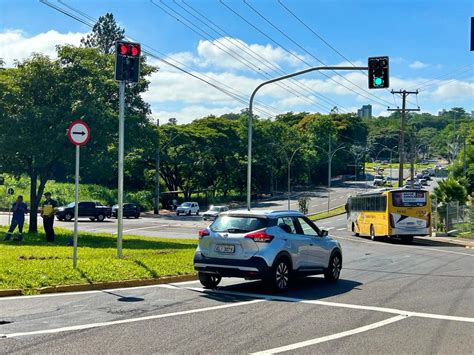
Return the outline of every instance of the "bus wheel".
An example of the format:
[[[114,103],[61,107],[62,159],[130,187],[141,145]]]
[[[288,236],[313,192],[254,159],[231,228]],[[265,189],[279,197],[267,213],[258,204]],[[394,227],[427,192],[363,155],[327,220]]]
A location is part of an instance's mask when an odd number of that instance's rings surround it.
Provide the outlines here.
[[[403,243],[407,244],[411,244],[413,241],[413,236],[402,236],[401,238]]]
[[[370,237],[372,241],[375,241],[376,236],[375,235],[375,230],[373,225],[371,225],[370,228]]]

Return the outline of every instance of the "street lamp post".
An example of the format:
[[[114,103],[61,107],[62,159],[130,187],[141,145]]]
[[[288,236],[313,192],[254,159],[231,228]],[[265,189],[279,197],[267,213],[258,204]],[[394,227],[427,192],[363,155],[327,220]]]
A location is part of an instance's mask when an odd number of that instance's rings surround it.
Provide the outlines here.
[[[329,66],[322,67],[314,67],[272,79],[264,82],[260,84],[255,88],[250,97],[249,104],[248,131],[248,144],[247,167],[247,209],[250,210],[251,206],[251,181],[252,173],[251,175],[252,161],[252,144],[253,122],[253,104],[254,98],[259,89],[266,85],[286,79],[307,73],[314,71],[325,70],[368,70],[368,67],[353,67],[349,66],[345,67]]]
[[[382,151],[387,150],[390,152],[390,180],[392,183],[392,154],[396,149],[399,146],[395,145],[395,146],[391,148],[383,144],[379,143],[374,143],[380,145],[385,148],[381,150],[377,155],[376,160],[378,156]]]

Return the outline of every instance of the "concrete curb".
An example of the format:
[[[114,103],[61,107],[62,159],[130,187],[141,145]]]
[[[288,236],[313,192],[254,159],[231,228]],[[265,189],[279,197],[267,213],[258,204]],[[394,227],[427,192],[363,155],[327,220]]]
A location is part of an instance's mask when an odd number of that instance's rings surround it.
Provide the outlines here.
[[[318,219],[312,221],[320,221],[325,219],[332,218],[336,216],[342,215],[346,213],[345,211],[341,211],[343,212],[334,215]],[[339,206],[337,206],[330,209],[330,211],[334,210],[341,207],[345,206],[345,204]],[[317,212],[309,215],[306,216],[309,218],[313,215],[315,215],[321,212]],[[325,211],[321,211],[323,212],[327,212]]]
[[[174,276],[155,279],[130,280],[103,282],[89,284],[83,284],[65,285],[53,286],[35,289],[40,294],[63,293],[99,290],[134,287],[154,285],[171,283],[197,280],[197,274],[189,274],[187,275]],[[21,289],[8,289],[6,290],[0,290],[0,297],[15,296],[20,296],[24,294]]]
[[[15,296],[19,296],[23,295],[22,290],[18,289],[3,289],[1,290],[0,291],[0,298],[3,297]]]

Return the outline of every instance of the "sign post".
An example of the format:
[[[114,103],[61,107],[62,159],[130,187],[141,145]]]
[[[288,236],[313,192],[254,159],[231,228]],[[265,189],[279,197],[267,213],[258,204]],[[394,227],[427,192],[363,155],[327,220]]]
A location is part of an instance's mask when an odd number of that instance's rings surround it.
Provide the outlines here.
[[[71,143],[76,146],[75,176],[75,198],[74,221],[74,229],[73,252],[73,268],[75,269],[77,265],[77,253],[78,231],[78,206],[79,200],[78,193],[79,185],[80,147],[88,142],[90,137],[90,129],[88,125],[81,120],[77,120],[70,124],[68,131],[68,137]]]

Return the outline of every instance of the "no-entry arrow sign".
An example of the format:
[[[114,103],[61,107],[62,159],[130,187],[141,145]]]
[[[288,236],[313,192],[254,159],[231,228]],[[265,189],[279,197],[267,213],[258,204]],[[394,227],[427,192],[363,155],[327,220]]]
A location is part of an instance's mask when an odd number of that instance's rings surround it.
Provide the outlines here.
[[[86,144],[89,140],[90,136],[90,130],[89,126],[83,121],[81,120],[77,120],[73,122],[69,125],[68,132],[68,137],[71,143],[75,145],[81,146]]]

